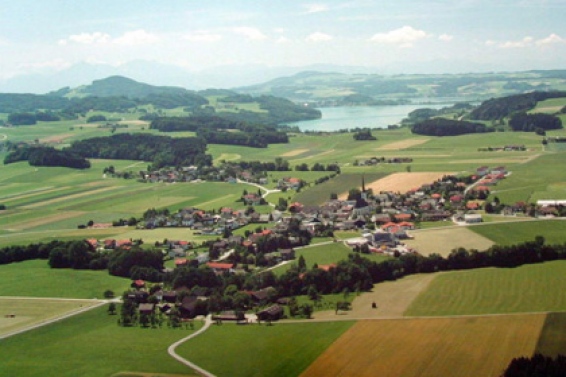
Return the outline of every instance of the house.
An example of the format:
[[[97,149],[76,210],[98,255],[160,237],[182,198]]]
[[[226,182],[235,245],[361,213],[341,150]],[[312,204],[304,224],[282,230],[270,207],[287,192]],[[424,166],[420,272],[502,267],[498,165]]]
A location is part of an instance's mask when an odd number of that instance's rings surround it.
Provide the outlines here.
[[[480,214],[465,214],[464,217],[464,221],[468,224],[477,223],[481,223],[482,221],[482,215]]]
[[[290,248],[291,249],[281,249],[280,252],[281,259],[285,261],[289,261],[295,259],[295,253],[294,249]]]
[[[197,314],[196,310],[198,298],[194,296],[185,296],[182,301],[179,307],[180,316],[183,318],[194,318]]]
[[[257,315],[258,320],[265,321],[273,321],[278,320],[282,318],[284,313],[283,309],[280,305],[276,304],[275,304],[271,306],[258,312]]]
[[[245,320],[245,315],[243,312],[239,311],[238,312],[234,311],[224,311],[219,314],[215,315],[212,316],[212,320],[215,321],[241,321]]]
[[[393,233],[385,232],[380,230],[373,233],[369,235],[370,239],[370,242],[375,246],[383,246],[394,247],[396,246],[398,242],[397,238]]]
[[[205,264],[212,269],[217,274],[226,272],[233,273],[234,273],[233,264],[229,263],[223,263],[209,262]]]
[[[164,291],[162,297],[163,301],[167,302],[168,303],[175,303],[177,299],[177,292],[175,291]]]
[[[272,287],[267,287],[265,288],[257,291],[249,292],[250,296],[254,302],[254,303],[258,304],[267,302],[267,300],[271,297],[273,297],[276,292],[274,288]]]
[[[153,314],[155,305],[151,303],[140,303],[138,307],[139,311],[140,314],[144,314],[149,315]]]
[[[482,166],[476,169],[476,174],[479,176],[483,176],[489,173],[489,167],[487,166]]]

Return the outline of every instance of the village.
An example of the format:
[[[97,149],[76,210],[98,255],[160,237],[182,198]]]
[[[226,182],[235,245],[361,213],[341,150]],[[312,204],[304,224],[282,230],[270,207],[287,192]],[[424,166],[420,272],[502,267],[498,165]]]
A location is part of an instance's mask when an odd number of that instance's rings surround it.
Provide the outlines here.
[[[136,227],[150,231],[157,228],[182,227],[189,229],[196,235],[216,236],[215,239],[198,244],[187,240],[166,240],[154,244],[161,249],[166,259],[173,260],[175,268],[190,266],[194,268],[205,265],[217,276],[244,275],[250,272],[260,273],[287,263],[296,263],[296,249],[310,245],[313,237],[325,237],[331,242],[341,242],[359,254],[379,254],[394,257],[420,252],[408,246],[403,241],[414,238],[410,231],[417,229],[422,221],[449,221],[459,226],[481,223],[483,213],[498,212],[506,216],[525,215],[526,205],[518,202],[511,206],[485,200],[496,185],[510,173],[502,166],[495,167],[481,166],[472,175],[461,177],[447,175],[436,181],[405,192],[384,192],[374,193],[361,182],[361,189],[351,189],[347,198],[329,200],[321,206],[307,206],[297,202],[289,204],[286,210],[274,209],[268,213],[256,212],[257,207],[267,205],[260,188],[257,192],[244,191],[240,200],[247,205],[246,209],[236,210],[226,207],[208,212],[197,208],[184,208],[175,212],[148,210]],[[186,287],[179,287],[174,291],[162,291],[160,284],[147,289],[145,281],[136,278],[129,294],[138,307],[138,315],[142,316],[162,313],[167,315],[169,323],[177,323],[177,319],[171,320],[171,315],[179,320],[192,318],[207,310],[200,307],[208,299],[205,294]],[[257,291],[245,291],[240,308],[257,308],[253,321],[273,321],[283,317],[288,298],[280,298],[267,287]],[[96,250],[128,249],[140,244],[142,240],[88,239],[88,243]],[[547,202],[537,204],[535,216],[547,216],[555,214],[561,203]],[[249,321],[242,310],[222,312],[213,318],[218,322],[224,320]],[[278,180],[279,190],[295,190],[305,183],[291,176]],[[257,187],[261,187],[251,173],[244,171],[239,174],[239,180],[247,179]],[[338,231],[358,232],[359,236],[340,239],[334,235]],[[233,231],[249,225],[256,226],[254,230],[246,230],[243,235],[234,235]],[[337,266],[330,264],[316,267],[327,272]],[[162,272],[172,272],[171,267]]]

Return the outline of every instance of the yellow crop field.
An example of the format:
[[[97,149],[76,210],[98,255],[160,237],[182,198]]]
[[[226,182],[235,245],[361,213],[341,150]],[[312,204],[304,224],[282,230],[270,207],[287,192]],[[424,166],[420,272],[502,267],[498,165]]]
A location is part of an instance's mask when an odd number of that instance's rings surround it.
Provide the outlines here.
[[[512,358],[523,355],[530,356],[534,351],[546,317],[543,313],[535,315],[515,315],[476,317],[384,320],[368,320],[358,322],[341,337],[300,375],[304,377],[315,376],[345,376],[434,377],[441,376],[478,377],[499,376]]]

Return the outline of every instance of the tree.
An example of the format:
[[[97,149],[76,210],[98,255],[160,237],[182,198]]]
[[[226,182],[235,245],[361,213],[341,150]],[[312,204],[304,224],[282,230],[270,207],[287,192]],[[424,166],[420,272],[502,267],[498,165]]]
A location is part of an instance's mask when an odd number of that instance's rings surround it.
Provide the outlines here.
[[[300,255],[298,259],[298,268],[299,272],[305,272],[307,269],[305,258],[304,259],[303,255]]]
[[[318,305],[318,303],[321,297],[318,291],[314,285],[312,285],[308,288],[307,295],[311,301],[312,300],[314,305]]]
[[[109,290],[104,291],[103,296],[104,298],[109,299],[114,298],[115,295],[113,291],[108,289]]]
[[[111,315],[115,315],[116,313],[116,304],[114,302],[110,302],[109,305],[108,310],[108,314]]]
[[[302,314],[306,317],[304,318],[310,319],[312,315],[313,311],[313,306],[309,304],[303,304],[301,307]]]

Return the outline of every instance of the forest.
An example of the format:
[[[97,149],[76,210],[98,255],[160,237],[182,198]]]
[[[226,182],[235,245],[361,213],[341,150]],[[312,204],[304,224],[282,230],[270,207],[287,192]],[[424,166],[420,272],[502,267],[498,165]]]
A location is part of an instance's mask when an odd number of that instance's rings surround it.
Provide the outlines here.
[[[479,120],[498,120],[511,115],[517,112],[525,112],[534,108],[537,102],[553,98],[557,98],[566,97],[566,92],[561,91],[541,92],[534,92],[497,98],[493,98],[484,102],[470,113],[470,119]]]
[[[442,118],[433,118],[414,124],[411,129],[412,133],[430,136],[453,136],[474,133],[480,133],[491,132],[494,130],[481,123],[474,123],[465,121],[453,120]]]
[[[561,119],[553,115],[540,113],[530,114],[522,112],[513,115],[509,121],[509,126],[513,131],[534,132],[538,129],[546,131],[547,130],[562,129],[563,127]]]
[[[15,148],[4,158],[4,164],[14,163],[20,161],[28,161],[29,165],[34,166],[61,167],[65,167],[77,169],[86,169],[91,167],[90,162],[84,158],[71,151],[65,150],[58,150],[52,147],[38,146],[28,146]]]
[[[197,137],[191,137],[175,138],[145,134],[117,134],[107,137],[97,137],[73,142],[70,147],[63,149],[86,158],[122,159],[131,160],[138,160],[151,162],[153,170],[168,166],[188,166],[192,165],[207,166],[212,165],[212,157],[206,154],[206,143],[204,139]]]
[[[269,144],[280,143],[288,143],[288,137],[286,133],[278,131],[275,127],[255,125],[249,124],[243,121],[238,121],[215,116],[200,115],[202,116],[180,117],[164,117],[155,119],[151,122],[150,129],[156,129],[163,132],[186,131],[191,131],[195,132],[208,143],[213,144],[227,144],[266,148]],[[238,132],[227,132],[227,130],[240,131]]]

